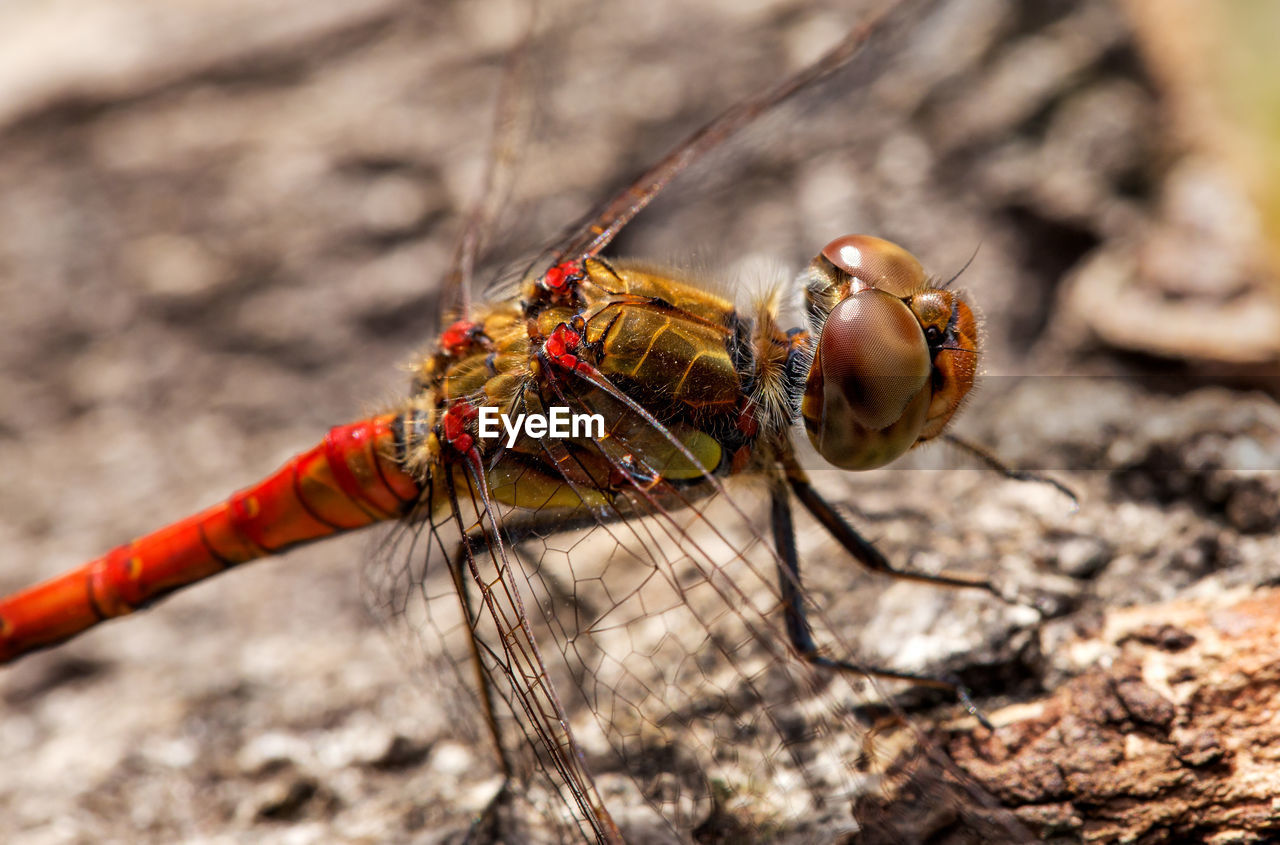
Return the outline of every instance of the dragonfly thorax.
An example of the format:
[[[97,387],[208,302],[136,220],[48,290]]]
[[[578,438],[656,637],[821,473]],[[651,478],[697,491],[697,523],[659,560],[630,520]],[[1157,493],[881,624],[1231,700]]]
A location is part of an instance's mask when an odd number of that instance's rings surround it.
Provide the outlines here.
[[[830,242],[802,274],[813,341],[813,356],[800,409],[812,444],[831,463],[844,469],[869,469],[885,465],[918,444],[942,433],[973,384],[978,356],[978,326],[971,310],[958,293],[933,285],[918,260],[900,246],[872,236],[849,235]]]

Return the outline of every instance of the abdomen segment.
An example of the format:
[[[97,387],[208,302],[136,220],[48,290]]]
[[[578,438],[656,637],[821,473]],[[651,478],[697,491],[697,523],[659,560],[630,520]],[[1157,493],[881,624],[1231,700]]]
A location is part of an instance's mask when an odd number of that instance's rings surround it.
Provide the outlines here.
[[[132,612],[180,588],[199,581],[245,561],[276,554],[300,544],[403,515],[418,499],[421,485],[403,469],[397,458],[396,414],[388,414],[333,428],[319,445],[296,456],[269,477],[206,510],[119,547],[78,568],[0,600],[0,662],[6,662],[32,650],[57,644],[107,619]]]

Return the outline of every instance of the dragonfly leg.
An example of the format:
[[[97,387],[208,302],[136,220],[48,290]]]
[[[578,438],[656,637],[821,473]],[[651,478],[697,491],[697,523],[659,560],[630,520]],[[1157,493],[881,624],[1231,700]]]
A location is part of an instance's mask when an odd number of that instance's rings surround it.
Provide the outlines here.
[[[1044,484],[1055,489],[1070,499],[1073,509],[1079,509],[1079,497],[1069,486],[1041,473],[1013,468],[1006,465],[993,453],[983,446],[953,434],[945,433],[942,438],[948,443],[982,462],[986,467],[1011,480]]]
[[[789,642],[804,661],[827,669],[908,682],[953,692],[965,709],[990,730],[990,723],[974,704],[967,688],[956,678],[915,673],[830,657],[822,654],[814,640],[811,627],[805,614],[794,528],[788,491],[778,482],[771,486],[771,526],[779,559],[779,585],[784,607],[785,624]],[[869,566],[874,570],[907,577],[913,576],[891,568],[877,550],[857,534],[831,509],[831,513],[859,543],[872,551],[883,563],[883,567]],[[950,586],[988,586],[983,582],[956,582],[948,578],[925,577],[918,579]],[[831,507],[802,479],[809,492],[827,508]],[[862,562],[862,558],[854,551],[855,556]],[[797,485],[793,479],[792,490]]]
[[[799,467],[787,466],[787,480],[793,493],[815,519],[866,569],[892,577],[948,587],[958,587],[982,589],[1000,598],[1006,599],[994,583],[979,575],[964,573],[944,572],[936,574],[913,572],[896,568],[888,560],[873,544],[861,536],[825,498],[815,489]]]

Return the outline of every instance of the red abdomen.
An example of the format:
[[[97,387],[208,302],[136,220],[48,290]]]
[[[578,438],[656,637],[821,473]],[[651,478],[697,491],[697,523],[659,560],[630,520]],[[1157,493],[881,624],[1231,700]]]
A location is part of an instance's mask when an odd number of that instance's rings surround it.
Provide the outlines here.
[[[174,591],[246,561],[279,553],[303,543],[401,516],[417,501],[421,485],[396,461],[396,416],[392,413],[331,429],[319,445],[296,456],[266,479],[236,493],[222,503],[117,548],[83,566],[0,600],[0,662],[7,662],[27,652],[61,642],[106,619],[130,613]]]

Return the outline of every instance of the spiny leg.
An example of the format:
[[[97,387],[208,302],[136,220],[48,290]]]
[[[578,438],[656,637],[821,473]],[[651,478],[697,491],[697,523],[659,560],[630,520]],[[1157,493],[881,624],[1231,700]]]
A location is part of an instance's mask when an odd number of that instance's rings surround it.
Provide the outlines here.
[[[955,678],[934,676],[852,662],[822,655],[813,638],[812,629],[805,614],[794,528],[788,490],[776,480],[770,487],[771,509],[771,526],[779,559],[779,584],[784,607],[785,623],[789,641],[803,659],[814,665],[833,670],[908,682],[953,691],[967,711],[990,729],[990,724],[973,702],[967,689]],[[821,504],[856,542],[852,547],[836,531],[831,532],[858,560],[872,570],[900,577],[948,586],[982,587],[994,591],[984,580],[945,576],[922,576],[894,569],[872,545],[856,533],[803,478],[800,485]],[[875,566],[863,559],[869,549]],[[797,481],[789,478],[793,490]]]
[[[834,506],[819,493],[793,458],[784,457],[784,469],[791,491],[815,519],[866,569],[895,578],[947,587],[974,588],[983,590],[1007,603],[1032,608],[1043,615],[1053,615],[1065,606],[1064,598],[1045,591],[1031,592],[1019,589],[1014,585],[1000,585],[983,576],[971,573],[943,572],[932,574],[905,570],[895,567],[874,545],[859,534],[845,519]],[[944,434],[948,441],[987,462],[989,467],[1012,480],[1027,481],[1046,484],[1070,497],[1073,507],[1079,504],[1075,494],[1066,486],[1052,479],[1033,473],[1010,469],[980,447]]]
[[[946,572],[935,574],[908,571],[896,568],[875,546],[860,535],[843,517],[812,485],[807,476],[799,466],[789,462],[786,468],[787,481],[794,495],[837,542],[847,550],[859,564],[871,571],[899,579],[916,581],[940,586],[982,589],[1000,598],[1005,598],[994,584],[982,576],[974,574]],[[781,494],[785,499],[786,491],[782,489]]]
[[[1011,480],[1044,484],[1057,490],[1071,500],[1073,509],[1079,509],[1079,499],[1076,493],[1068,486],[1050,477],[1036,472],[1009,467],[988,449],[978,444],[950,433],[941,435],[944,441],[974,457],[980,461],[988,468]]]

